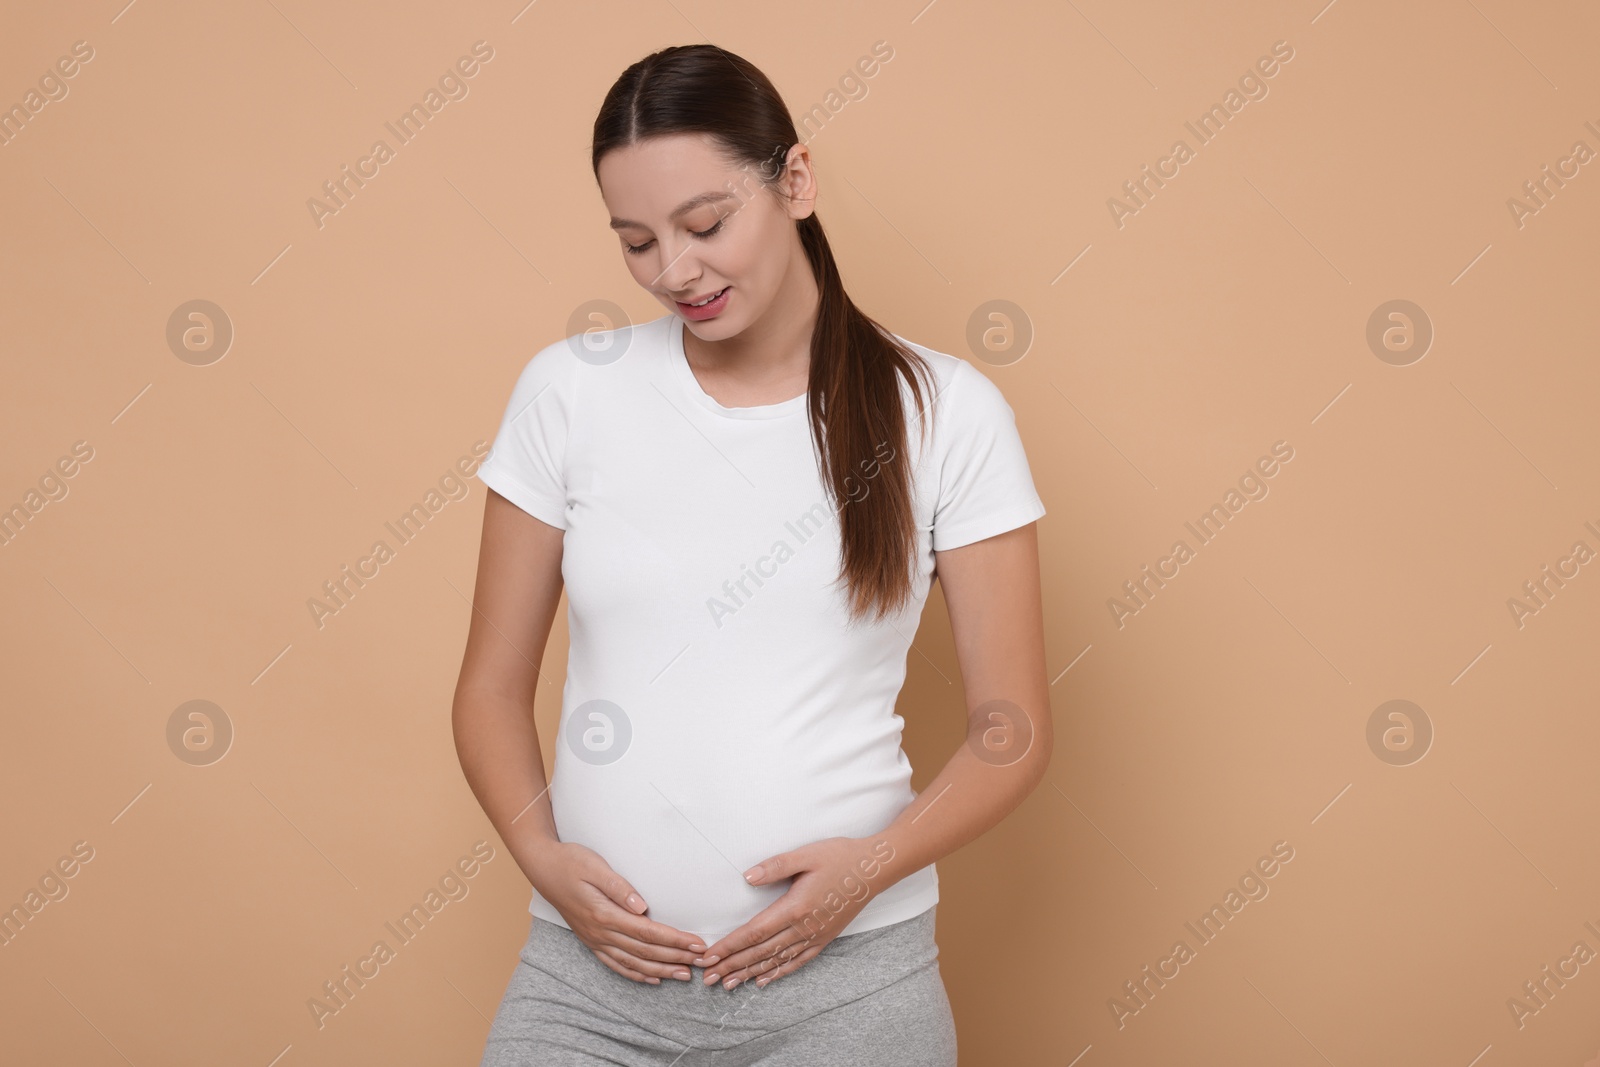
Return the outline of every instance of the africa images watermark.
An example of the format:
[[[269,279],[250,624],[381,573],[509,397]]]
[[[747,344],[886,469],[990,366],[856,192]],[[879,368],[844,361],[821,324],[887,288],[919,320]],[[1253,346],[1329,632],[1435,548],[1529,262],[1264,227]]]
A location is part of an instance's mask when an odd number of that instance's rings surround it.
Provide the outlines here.
[[[1266,499],[1270,491],[1267,481],[1279,472],[1281,463],[1286,464],[1294,458],[1294,449],[1287,441],[1279,440],[1272,445],[1269,455],[1263,455],[1238,480],[1238,489],[1230,488],[1221,499],[1195,520],[1184,524],[1201,547],[1208,544],[1243,510],[1248,502]],[[1128,601],[1115,597],[1107,598],[1106,605],[1118,629],[1124,629],[1127,619],[1143,611],[1157,592],[1180,573],[1181,566],[1196,558],[1197,548],[1180,539],[1173,543],[1169,554],[1157,560],[1153,572],[1150,564],[1143,565],[1141,578],[1122,583]]]
[[[322,994],[307,998],[306,1005],[318,1030],[324,1029],[328,1018],[339,1013],[349,1006],[358,992],[382,972],[382,968],[397,958],[397,949],[413,942],[449,903],[463,901],[470,893],[469,883],[497,853],[487,841],[479,840],[473,844],[470,854],[462,857],[437,880],[437,888],[430,887],[422,897],[396,919],[384,923],[384,927],[395,938],[396,946],[392,948],[384,938],[374,942],[368,954],[343,967],[336,978],[324,982]]]
[[[862,877],[848,874],[824,896],[823,901],[802,919],[789,925],[803,936],[803,940],[791,944],[771,954],[755,966],[762,973],[779,968],[804,952],[812,942],[844,908],[847,901],[861,901],[870,894],[869,883],[880,874],[885,866],[894,860],[896,854],[890,842],[880,840],[871,846],[872,858],[863,857],[856,865]],[[748,1006],[771,980],[758,977],[754,982],[736,981],[730,989],[744,985],[749,994],[737,1008],[722,1015],[719,1020],[718,1030],[725,1029],[728,1023]],[[714,966],[706,969],[710,973],[717,973]]]
[[[1579,576],[1581,567],[1596,558],[1596,551],[1581,539],[1573,543],[1568,554],[1557,559],[1554,564],[1544,564],[1536,577],[1523,583],[1523,599],[1516,596],[1507,599],[1506,606],[1517,629],[1524,629],[1527,618],[1536,615],[1548,606],[1550,600],[1571,580]],[[1592,521],[1586,521],[1583,526],[1600,540],[1600,531]]]
[[[1595,950],[1582,939],[1573,943],[1570,954],[1555,961],[1554,969],[1548,964],[1543,966],[1538,976],[1523,983],[1523,995],[1507,998],[1506,1005],[1513,1021],[1519,1030],[1525,1028],[1527,1018],[1538,1014],[1561,989],[1565,988],[1566,982],[1579,976],[1583,967],[1598,957]],[[1584,927],[1591,933],[1600,938],[1600,930],[1593,921],[1585,920]]]
[[[1283,839],[1273,844],[1269,855],[1262,856],[1238,880],[1236,889],[1230,887],[1220,903],[1216,903],[1194,922],[1185,921],[1184,926],[1198,943],[1194,949],[1183,938],[1174,942],[1168,954],[1152,965],[1146,964],[1138,977],[1123,982],[1124,997],[1113,996],[1107,999],[1107,1007],[1119,1030],[1124,1029],[1128,1018],[1143,1011],[1158,992],[1181,973],[1181,968],[1197,958],[1198,948],[1210,944],[1249,903],[1263,901],[1271,890],[1266,880],[1274,877],[1296,856],[1293,847]]]
[[[1528,219],[1541,211],[1569,181],[1581,174],[1581,168],[1596,157],[1596,151],[1580,138],[1572,144],[1569,154],[1556,160],[1553,172],[1550,164],[1543,164],[1540,177],[1525,181],[1522,185],[1524,200],[1515,196],[1507,198],[1506,205],[1517,230],[1523,229]],[[1583,124],[1591,133],[1600,139],[1600,128],[1590,119]]]
[[[0,947],[8,947],[37,917],[49,904],[64,901],[70,892],[69,879],[74,878],[96,856],[93,846],[84,839],[73,844],[69,855],[63,855],[37,881],[37,889],[29,888],[20,901],[0,912]]]
[[[37,480],[37,489],[31,487],[23,494],[22,499],[0,510],[0,547],[10,545],[49,503],[63,501],[71,491],[68,481],[80,472],[82,464],[86,464],[94,458],[95,450],[87,440],[77,440],[72,446],[69,454],[60,456],[52,468],[48,468]]]
[[[73,43],[70,55],[60,56],[55,62],[53,69],[47,68],[37,81],[38,88],[29,88],[20,101],[0,111],[0,147],[9,146],[45,108],[49,103],[58,103],[66,99],[71,89],[67,80],[75,77],[95,56],[94,48],[84,39]]]
[[[870,56],[864,55],[838,79],[838,88],[829,90],[820,102],[800,114],[798,125],[802,131],[802,143],[810,143],[833,118],[837,116],[849,103],[865,99],[869,91],[867,81],[880,72],[882,66],[894,58],[894,48],[886,41],[880,40],[873,43]]]
[[[1262,56],[1237,81],[1238,89],[1228,88],[1220,103],[1215,103],[1193,122],[1185,121],[1184,126],[1196,138],[1197,146],[1193,148],[1182,137],[1173,143],[1167,155],[1156,160],[1153,170],[1150,164],[1142,165],[1140,177],[1122,182],[1126,200],[1114,196],[1107,199],[1106,204],[1111,221],[1119,230],[1124,228],[1128,217],[1138,214],[1165,184],[1179,175],[1181,167],[1196,158],[1197,147],[1210,144],[1250,102],[1264,100],[1269,91],[1268,81],[1280,72],[1280,63],[1288,64],[1296,53],[1286,40],[1273,43],[1271,54]]]
[[[383,124],[400,147],[409,144],[450,102],[464,100],[470,92],[468,81],[480,73],[481,66],[494,58],[494,50],[486,41],[480,40],[472,45],[471,54],[462,56],[437,79],[437,87],[428,87],[420,102],[415,102],[395,120]],[[382,168],[397,156],[397,149],[381,138],[373,142],[368,154],[357,159],[353,170],[349,164],[340,165],[340,177],[323,182],[324,200],[313,196],[305,202],[312,220],[319,230],[324,229],[326,216],[338,214],[370,180],[378,176]]]
[[[766,554],[756,558],[753,566],[741,563],[737,577],[725,581],[721,587],[722,597],[714,595],[706,598],[706,606],[715,628],[720,629],[726,616],[737,614],[756,594],[748,585],[753,582],[757,591],[778,574],[779,567],[794,557],[798,549],[810,541],[831,521],[836,521],[837,515],[822,501],[818,501],[799,515],[783,524],[785,531],[796,541],[794,546],[782,537],[776,538]],[[870,483],[895,456],[894,449],[881,441],[874,451],[874,458],[859,460],[860,480],[853,473],[846,477],[846,498],[840,506],[864,499],[871,489]]]
[[[488,443],[481,439],[473,444],[472,453],[458,458],[453,469],[446,471],[438,480],[436,488],[430,488],[422,499],[392,521],[383,524],[401,546],[411,543],[434,517],[450,502],[463,500],[470,495],[470,481],[489,449]],[[381,538],[373,543],[367,555],[358,558],[353,565],[343,563],[337,576],[321,584],[327,602],[314,596],[307,599],[306,604],[311,620],[318,630],[324,629],[326,618],[336,615],[349,606],[360,590],[381,573],[381,567],[396,558],[397,551]]]

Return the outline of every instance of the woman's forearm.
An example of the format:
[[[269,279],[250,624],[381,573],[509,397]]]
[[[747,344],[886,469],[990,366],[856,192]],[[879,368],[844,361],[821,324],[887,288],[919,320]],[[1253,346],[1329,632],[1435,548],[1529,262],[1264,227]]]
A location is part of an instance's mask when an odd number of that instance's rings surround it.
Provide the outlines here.
[[[995,826],[1033,791],[1045,774],[1054,740],[1048,723],[1033,729],[1028,751],[1017,760],[1000,766],[979,757],[983,731],[991,728],[989,722],[974,722],[970,732],[971,742],[960,747],[923,791],[884,831],[864,839],[875,844],[885,842],[893,849],[891,858],[882,863],[882,876],[868,880],[874,895],[903,878],[948,855]],[[1042,717],[1036,712],[1030,717],[1036,721]]]
[[[531,700],[520,700],[492,691],[468,688],[458,690],[453,703],[452,724],[456,748],[463,773],[476,798],[530,883],[535,884],[541,849],[558,841]]]
[[[1053,728],[1045,662],[1036,524],[1031,524],[936,555],[938,577],[949,613],[968,712],[967,742],[953,755],[925,790],[881,833],[867,840],[885,840],[894,850],[882,888],[938,860],[995,826],[1027,796],[1044,777],[1053,746]]]

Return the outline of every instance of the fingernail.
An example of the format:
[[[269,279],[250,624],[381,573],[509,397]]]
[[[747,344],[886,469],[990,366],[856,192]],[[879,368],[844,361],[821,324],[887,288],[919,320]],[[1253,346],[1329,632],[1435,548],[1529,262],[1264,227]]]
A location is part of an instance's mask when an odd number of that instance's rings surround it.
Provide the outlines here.
[[[759,988],[763,987],[771,981],[771,977],[764,977],[766,978],[757,979],[756,984]]]
[[[686,969],[681,969],[673,972],[673,977],[678,979],[687,981],[692,977],[691,973]]]
[[[708,985],[716,984],[720,976],[717,973],[713,972],[706,977],[705,984]]]
[[[731,978],[724,985],[725,989],[730,990],[736,987],[743,980],[736,978]]]
[[[629,907],[638,912],[643,912],[646,908],[644,901],[636,893],[632,893],[625,899]]]
[[[762,871],[761,865],[757,865],[744,873],[744,878],[749,882],[753,882],[761,875]]]
[[[651,975],[647,980],[649,984],[660,984],[660,979]]]
[[[703,944],[698,942],[694,942],[687,948],[691,951],[698,952],[704,952],[707,947]]]

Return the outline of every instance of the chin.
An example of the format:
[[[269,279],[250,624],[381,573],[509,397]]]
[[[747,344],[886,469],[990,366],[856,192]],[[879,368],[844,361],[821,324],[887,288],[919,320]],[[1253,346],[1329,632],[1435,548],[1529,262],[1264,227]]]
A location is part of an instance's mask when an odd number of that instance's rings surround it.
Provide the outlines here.
[[[742,331],[745,324],[724,314],[714,319],[698,321],[683,318],[684,327],[703,341],[718,341],[727,339]]]

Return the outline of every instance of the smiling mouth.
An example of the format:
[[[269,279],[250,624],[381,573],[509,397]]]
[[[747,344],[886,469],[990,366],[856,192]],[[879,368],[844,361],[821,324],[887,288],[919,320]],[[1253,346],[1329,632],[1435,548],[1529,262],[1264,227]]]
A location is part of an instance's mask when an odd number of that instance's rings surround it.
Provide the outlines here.
[[[678,301],[686,306],[696,307],[706,305],[721,295],[728,287],[723,288],[710,294],[702,299],[694,301]]]

